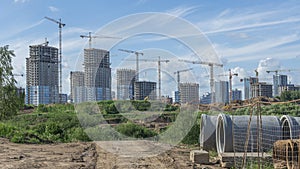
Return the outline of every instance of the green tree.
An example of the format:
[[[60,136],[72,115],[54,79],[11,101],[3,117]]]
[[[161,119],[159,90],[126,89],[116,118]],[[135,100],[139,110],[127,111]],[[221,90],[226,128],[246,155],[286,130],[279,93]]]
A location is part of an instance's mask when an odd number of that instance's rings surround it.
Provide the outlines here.
[[[8,49],[8,46],[3,46],[5,47],[0,47],[0,119],[3,119],[16,114],[19,108],[18,96],[17,96],[16,92],[16,88],[15,83],[16,85],[16,80],[15,80],[12,72],[13,68],[11,64],[12,60],[12,56],[13,58],[15,56],[13,51]]]
[[[285,91],[281,93],[280,98],[281,101],[288,101],[293,100],[300,99],[300,91]]]

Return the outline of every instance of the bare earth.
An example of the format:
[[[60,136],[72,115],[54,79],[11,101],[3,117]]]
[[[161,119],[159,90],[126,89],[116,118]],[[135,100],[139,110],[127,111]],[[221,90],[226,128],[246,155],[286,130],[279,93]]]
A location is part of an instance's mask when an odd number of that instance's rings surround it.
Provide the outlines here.
[[[22,169],[27,168],[60,169],[58,168],[71,169],[118,169],[116,168],[124,169],[158,169],[156,168],[165,169],[184,169],[203,168],[195,165],[189,160],[189,154],[190,150],[186,148],[174,147],[170,150],[156,155],[152,153],[155,146],[151,143],[140,141],[125,141],[120,144],[115,142],[91,142],[59,144],[47,144],[43,145],[31,144],[18,144],[12,143],[5,139],[0,138],[0,169]]]

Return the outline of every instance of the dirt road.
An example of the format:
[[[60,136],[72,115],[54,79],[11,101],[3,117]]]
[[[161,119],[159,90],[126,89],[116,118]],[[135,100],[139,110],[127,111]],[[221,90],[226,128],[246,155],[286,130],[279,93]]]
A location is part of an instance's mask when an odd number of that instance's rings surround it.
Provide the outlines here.
[[[5,139],[0,139],[0,169],[31,169],[35,168],[52,169],[111,169],[158,169],[156,168],[165,169],[190,169],[197,168],[189,159],[189,154],[190,150],[186,148],[174,147],[158,155],[154,153],[154,146],[152,143],[141,141],[126,141],[121,143],[111,142],[99,142],[56,144],[36,145],[38,144],[18,144],[12,143]]]

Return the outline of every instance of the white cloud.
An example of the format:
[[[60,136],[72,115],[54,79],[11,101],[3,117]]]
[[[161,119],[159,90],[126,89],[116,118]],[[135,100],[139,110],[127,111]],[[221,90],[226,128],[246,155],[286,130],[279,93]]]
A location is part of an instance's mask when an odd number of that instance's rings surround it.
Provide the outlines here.
[[[198,6],[190,6],[188,7],[184,6],[181,6],[174,8],[170,10],[167,10],[166,12],[177,17],[184,17],[192,13],[196,10],[197,10]]]
[[[28,0],[14,0],[15,3],[24,3],[30,1]]]
[[[280,70],[281,66],[279,60],[272,58],[268,58],[260,60],[257,69],[260,81],[264,81],[270,83],[272,83],[272,79],[273,73],[268,73],[265,71],[269,71]]]
[[[51,12],[55,12],[59,11],[59,9],[53,6],[50,6],[48,7]]]
[[[279,47],[289,43],[297,41],[300,39],[298,35],[297,34],[293,34],[291,35],[282,36],[280,37],[270,38],[263,41],[255,42],[253,42],[247,45],[240,47],[228,47],[219,45],[215,45],[216,49],[231,62],[236,62],[252,60],[265,58],[266,57],[266,53],[270,53],[267,55],[272,55],[280,53],[282,58],[282,54],[285,55],[288,53],[281,52],[279,51],[285,48],[290,48],[289,46],[285,46],[279,49],[278,50]],[[291,56],[295,58],[295,55]],[[287,52],[289,51],[284,51]]]

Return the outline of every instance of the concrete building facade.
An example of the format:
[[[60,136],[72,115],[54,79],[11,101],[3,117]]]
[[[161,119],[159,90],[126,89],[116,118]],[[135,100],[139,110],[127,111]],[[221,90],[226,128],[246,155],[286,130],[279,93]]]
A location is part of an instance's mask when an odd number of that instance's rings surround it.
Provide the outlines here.
[[[110,61],[109,52],[105,50],[91,48],[93,49],[84,49],[84,80],[85,92],[86,98],[85,96],[85,101],[92,101],[111,100],[111,74]]]
[[[70,74],[70,94],[71,102],[76,103],[80,103],[85,101],[85,95],[84,78],[84,72],[78,71],[71,71]]]
[[[136,71],[131,69],[118,69],[117,72],[117,100],[132,100],[134,96],[134,84],[136,80]]]
[[[287,86],[288,84],[288,79],[287,75],[273,75],[273,96],[276,97],[274,96],[279,96],[280,94],[279,86],[280,87],[281,86]]]
[[[251,85],[252,97],[264,96],[267,97],[273,97],[272,85],[270,84],[268,84],[264,82],[261,82]]]
[[[218,81],[220,82],[215,82],[215,97],[216,103],[229,103],[229,85],[228,81]]]
[[[182,104],[187,103],[198,104],[200,103],[199,92],[199,84],[195,83],[181,83],[179,84],[180,98],[180,103]]]
[[[245,101],[247,99],[253,98],[252,97],[251,85],[252,85],[258,82],[257,78],[255,77],[248,77],[243,79],[244,85],[244,97]]]
[[[156,82],[140,81],[134,83],[134,99],[137,100],[145,100],[143,99],[155,100],[157,99],[156,90]]]
[[[58,71],[58,49],[50,46],[46,45],[37,45],[29,46],[29,58],[26,58],[26,79],[25,104],[31,104],[35,105],[44,104],[59,103],[59,85],[58,76],[59,78]]]

